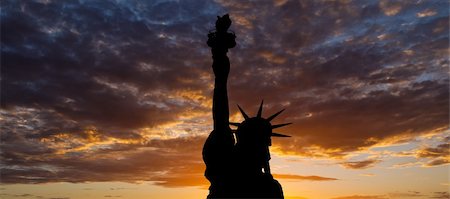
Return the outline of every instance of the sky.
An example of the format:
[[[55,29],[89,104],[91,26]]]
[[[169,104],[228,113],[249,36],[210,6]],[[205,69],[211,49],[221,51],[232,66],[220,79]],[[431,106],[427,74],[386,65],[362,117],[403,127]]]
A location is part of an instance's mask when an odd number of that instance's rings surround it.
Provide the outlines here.
[[[213,29],[216,16],[229,13],[233,23],[230,29],[235,31],[237,46],[228,53],[231,63],[228,87],[231,121],[240,123],[243,119],[237,108],[238,103],[247,113],[254,114],[263,98],[265,103],[263,116],[267,117],[282,109],[286,109],[273,123],[294,123],[277,131],[293,137],[273,139],[271,167],[275,177],[281,182],[286,199],[356,199],[449,198],[449,51],[449,2],[442,0],[379,1],[371,0],[297,0],[256,1],[200,0],[157,0],[149,1],[127,0],[71,0],[63,1],[41,0],[5,0],[0,3],[1,37],[0,197],[7,199],[73,199],[128,198],[135,199],[206,198],[209,182],[202,176],[205,168],[200,154],[206,137],[212,129],[211,113],[213,80],[211,52],[206,43],[208,31]]]

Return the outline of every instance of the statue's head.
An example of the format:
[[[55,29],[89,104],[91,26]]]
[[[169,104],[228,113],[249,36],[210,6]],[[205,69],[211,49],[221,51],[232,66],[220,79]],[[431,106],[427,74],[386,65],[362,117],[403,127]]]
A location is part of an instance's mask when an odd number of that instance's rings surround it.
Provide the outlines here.
[[[228,14],[224,14],[226,15],[221,16],[223,17],[217,16],[216,25],[215,23],[216,29],[219,32],[227,32],[228,28],[230,27],[232,22],[231,21]]]
[[[263,118],[254,117],[244,120],[239,126],[236,132],[237,142],[240,146],[257,147],[256,148],[262,147],[271,146],[271,135],[272,131],[270,122]]]
[[[278,128],[287,125],[292,124],[290,123],[281,124],[275,125],[271,125],[270,121],[280,114],[283,110],[278,112],[266,119],[262,117],[262,111],[263,103],[261,103],[258,111],[257,116],[251,118],[238,106],[241,112],[245,119],[242,123],[229,123],[238,127],[236,131],[235,131],[237,139],[237,146],[245,148],[252,148],[256,149],[271,146],[271,137],[291,137],[289,136],[273,132],[272,129]]]

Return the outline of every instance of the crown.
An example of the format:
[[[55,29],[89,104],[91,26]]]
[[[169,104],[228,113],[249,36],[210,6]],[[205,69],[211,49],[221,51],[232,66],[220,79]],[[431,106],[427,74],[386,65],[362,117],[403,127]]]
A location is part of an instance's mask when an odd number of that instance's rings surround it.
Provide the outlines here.
[[[258,112],[256,116],[252,118],[249,117],[242,108],[238,105],[237,106],[245,120],[241,123],[231,122],[228,123],[231,125],[238,127],[242,126],[245,122],[251,120],[255,120],[264,121],[264,122],[269,124],[270,125],[270,129],[274,129],[289,125],[293,123],[287,123],[272,125],[271,126],[270,121],[277,117],[278,115],[282,113],[285,109],[283,109],[272,115],[266,119],[262,118],[263,102],[264,101],[262,101],[258,110]],[[273,132],[271,132],[270,136],[273,137],[291,137],[291,136]],[[232,130],[233,133],[236,133],[236,130]]]

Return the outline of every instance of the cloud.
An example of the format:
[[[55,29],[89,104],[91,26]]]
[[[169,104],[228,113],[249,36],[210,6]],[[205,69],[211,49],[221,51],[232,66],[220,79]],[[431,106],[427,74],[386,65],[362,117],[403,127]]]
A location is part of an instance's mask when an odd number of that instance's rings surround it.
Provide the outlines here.
[[[246,107],[256,108],[258,99],[249,100],[248,95],[283,104],[287,109],[283,119],[295,123],[284,131],[293,133],[295,137],[288,141],[281,141],[280,148],[286,153],[296,153],[300,155],[310,156],[307,149],[312,143],[320,147],[322,152],[341,150],[331,156],[339,155],[378,143],[400,134],[409,135],[411,139],[418,134],[435,129],[448,126],[446,120],[448,113],[445,109],[441,111],[439,106],[423,106],[420,99],[431,97],[444,107],[448,107],[447,101],[438,99],[437,96],[448,99],[447,78],[436,74],[436,78],[428,82],[420,77],[422,73],[428,74],[426,67],[417,63],[424,63],[428,60],[440,60],[446,62],[443,55],[425,53],[424,44],[429,42],[413,36],[420,33],[420,27],[405,34],[412,36],[411,40],[404,38],[396,28],[388,30],[382,27],[391,26],[373,24],[370,20],[381,19],[392,22],[398,19],[380,12],[379,5],[367,3],[365,10],[358,9],[358,5],[347,3],[337,3],[332,6],[323,1],[313,2],[302,2],[288,1],[280,8],[266,9],[271,6],[263,3],[253,4],[249,3],[223,2],[226,7],[240,17],[259,16],[251,21],[260,26],[257,33],[250,30],[242,29],[240,34],[246,35],[243,42],[252,43],[232,50],[238,55],[245,54],[246,59],[238,59],[234,62],[236,74],[245,74],[231,80],[230,98]],[[267,56],[257,56],[263,51],[286,59],[285,64],[275,64],[269,61]],[[407,10],[414,8],[409,4],[401,4],[401,10],[396,15],[410,16],[415,18],[414,14],[408,14]],[[402,54],[403,50],[423,51],[417,58]],[[439,27],[443,18],[426,22],[432,27]],[[378,37],[383,34],[393,36],[380,42]],[[414,50],[402,45],[410,42],[416,44]],[[284,106],[276,105],[268,112],[273,112]],[[434,42],[429,43],[439,49],[447,49],[446,45],[438,47]],[[364,22],[374,26],[364,27],[357,25]],[[394,48],[388,44],[394,42],[402,41]],[[328,27],[329,31],[317,31],[323,27]],[[311,113],[312,117],[300,117],[306,113]],[[386,9],[395,6],[385,2]],[[390,56],[394,54],[401,54],[402,58]],[[369,49],[367,43],[377,44]],[[428,95],[431,90],[440,90],[433,94]],[[253,13],[245,8],[253,6]],[[361,20],[355,21],[355,15],[360,16]],[[277,20],[277,24],[271,24],[271,20]],[[439,71],[439,64],[433,66]],[[428,116],[420,120],[422,114]],[[293,8],[297,12],[288,12]],[[283,51],[276,47],[283,46]],[[330,17],[336,20],[325,20]],[[320,9],[326,7],[333,10]],[[414,111],[409,107],[417,107]],[[333,16],[337,11],[339,15]]]
[[[18,195],[12,195],[15,197],[36,197],[34,195],[30,194],[22,194]]]
[[[394,198],[406,198],[419,197],[423,197],[428,196],[421,193],[422,192],[413,191],[409,191],[404,193],[401,192],[389,193],[388,196]]]
[[[353,161],[339,163],[345,168],[352,169],[364,169],[372,167],[377,163],[381,161],[377,159],[367,159],[369,160],[357,161]]]
[[[439,158],[432,160],[426,163],[424,166],[429,167],[436,166],[445,165],[450,163],[450,161],[447,157],[446,159],[444,158]]]
[[[158,181],[160,185],[196,186],[204,185],[205,180],[203,177],[204,166],[202,162],[200,153],[196,153],[202,145],[192,145],[199,148],[190,148],[180,147],[180,143],[188,143],[204,142],[203,138],[182,138],[165,141],[153,141],[157,144],[149,143],[146,145],[138,147],[125,153],[116,154],[111,152],[105,153],[83,154],[79,156],[72,157],[66,154],[46,156],[28,157],[25,160],[19,157],[1,160],[8,165],[16,165],[12,167],[3,168],[1,173],[2,183],[37,183],[60,182],[71,182],[76,183],[80,182],[97,181],[101,182],[108,181],[122,181],[126,182],[149,181]],[[188,183],[192,176],[197,176],[196,180],[200,180],[195,184]],[[166,147],[157,148],[152,146],[160,144],[163,142]]]
[[[334,199],[387,199],[387,197],[380,195],[353,195],[349,196],[345,196],[331,198]]]
[[[373,177],[377,175],[370,173],[364,173],[362,174],[358,174],[361,176],[369,177]]]
[[[236,32],[238,45],[230,51],[231,68],[229,86],[230,104],[240,103],[246,110],[256,110],[260,100],[265,99],[267,106],[264,112],[264,117],[283,108],[288,108],[274,123],[293,122],[295,124],[279,130],[294,137],[285,140],[273,139],[277,153],[311,157],[342,158],[349,154],[378,144],[406,142],[426,133],[448,128],[448,29],[448,2],[422,2],[356,1],[352,2],[302,1],[253,2],[249,1],[163,1],[141,2],[126,1],[108,2],[75,1],[71,2],[50,1],[46,3],[10,0],[2,2],[1,28],[1,115],[1,175],[3,183],[30,183],[104,181],[153,181],[157,184],[170,187],[189,186],[204,186],[201,156],[202,143],[211,129],[211,94],[213,82],[210,53],[205,43],[207,33],[212,27],[217,14],[229,12],[233,21],[232,29]],[[447,163],[442,156],[443,148],[422,148],[419,156],[430,159],[429,166]],[[378,161],[370,160],[341,163],[346,168],[368,168]],[[329,178],[317,176],[289,176],[296,179],[324,180]],[[239,112],[235,107],[230,106],[232,116]]]
[[[98,126],[108,126],[112,124],[116,127],[131,128],[154,125],[173,120],[176,113],[188,108],[179,104],[176,99],[169,101],[163,95],[188,88],[192,90],[208,90],[199,82],[186,83],[183,79],[191,79],[202,74],[198,69],[173,71],[178,67],[186,66],[184,61],[196,55],[183,53],[181,46],[189,45],[193,48],[200,43],[194,40],[182,41],[177,39],[177,45],[167,45],[166,41],[156,36],[167,31],[185,30],[190,22],[179,23],[185,19],[143,16],[131,9],[134,5],[118,1],[116,5],[104,2],[94,5],[72,2],[68,7],[56,2],[46,5],[38,3],[5,2],[7,12],[2,18],[3,32],[2,42],[7,50],[2,51],[2,55],[8,58],[3,61],[4,69],[4,92],[2,92],[2,107],[7,108],[15,106],[29,106],[34,103],[42,108],[52,109],[65,116],[76,121],[92,123]],[[177,3],[159,3],[155,5],[146,5],[150,10],[161,6],[165,9],[177,9]],[[164,31],[159,23],[174,24]],[[183,7],[185,10],[206,4],[199,4]],[[152,49],[147,47],[147,43],[159,47]],[[47,10],[46,16],[38,11],[42,9]],[[194,33],[191,38],[201,40]],[[25,36],[28,41],[22,41]],[[198,61],[201,55],[197,53]],[[58,10],[64,10],[63,14]],[[28,48],[22,48],[25,44]]]
[[[416,152],[417,153],[416,156],[420,158],[432,158],[446,156],[450,153],[450,144],[446,143],[442,144],[437,145],[439,146],[433,147],[427,147],[423,148]]]
[[[274,178],[281,179],[296,180],[300,180],[317,181],[332,181],[337,180],[339,179],[326,177],[318,176],[304,176],[300,175],[286,174],[273,174]]]
[[[430,167],[444,165],[448,164],[450,162],[449,149],[450,145],[447,143],[449,138],[444,131],[442,138],[438,136],[432,137],[430,138],[434,140],[434,146],[423,145],[419,148],[409,151],[405,151],[399,152],[395,155],[402,157],[415,157],[418,161],[398,163],[393,166],[394,168],[407,167],[418,165],[422,165],[424,167]]]
[[[417,151],[416,152],[416,157],[420,158],[424,158],[431,159],[422,166],[429,167],[437,166],[444,165],[445,165],[450,163],[450,144],[446,143],[441,143],[443,144],[440,144],[435,147],[426,147],[422,148]],[[448,137],[444,140],[448,141]]]
[[[437,198],[442,199],[449,198],[450,194],[447,192],[433,192],[433,196],[432,194],[431,198]]]
[[[40,195],[28,194],[27,193],[23,194],[12,194],[4,193],[0,193],[0,197],[1,196],[8,198],[25,198],[42,199],[70,199],[70,197],[45,197]]]

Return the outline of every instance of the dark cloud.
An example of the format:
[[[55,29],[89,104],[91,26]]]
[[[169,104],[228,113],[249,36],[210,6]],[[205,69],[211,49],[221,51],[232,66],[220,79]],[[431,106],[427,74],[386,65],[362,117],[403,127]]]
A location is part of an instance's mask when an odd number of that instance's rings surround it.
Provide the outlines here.
[[[439,146],[433,147],[429,147],[423,148],[416,153],[417,157],[423,158],[427,158],[431,157],[432,158],[436,157],[440,157],[449,155],[450,151],[450,145],[449,143],[446,143],[442,144],[437,145]]]
[[[311,157],[342,157],[351,152],[382,143],[406,142],[424,133],[448,128],[449,109],[448,46],[448,2],[368,1],[160,1],[148,2],[134,1],[67,1],[3,1],[1,11],[1,109],[1,175],[3,183],[81,182],[90,181],[153,181],[157,184],[172,187],[189,185],[204,186],[203,165],[200,157],[202,144],[211,127],[210,116],[212,76],[210,54],[205,42],[206,34],[212,27],[216,15],[230,12],[238,45],[230,51],[231,69],[229,85],[230,104],[240,103],[246,110],[256,110],[260,99],[267,101],[266,116],[283,108],[288,108],[275,122],[295,122],[280,131],[293,136],[290,140],[273,140],[280,152]],[[421,150],[420,156],[431,158],[429,165],[445,164],[447,160],[440,154],[446,151],[440,146]],[[366,168],[376,164],[376,160],[341,163],[348,168]],[[325,177],[290,176],[294,179],[329,179]],[[231,113],[237,113],[237,109],[231,106]],[[372,198],[383,196],[350,196]],[[182,127],[169,126],[180,122]]]
[[[422,197],[426,197],[427,195],[420,193],[422,192],[413,191],[410,191],[406,192],[399,192],[389,193],[388,196],[394,198],[405,198]]]
[[[190,107],[166,99],[165,94],[175,90],[192,89],[208,90],[200,81],[188,83],[183,79],[193,79],[202,73],[196,66],[189,70],[178,70],[179,66],[188,68],[187,64],[207,66],[206,62],[196,63],[203,56],[201,52],[194,54],[185,52],[185,48],[199,49],[203,43],[203,37],[199,31],[205,29],[207,18],[186,15],[190,10],[207,6],[212,3],[198,1],[181,6],[174,2],[155,2],[148,5],[129,2],[110,3],[101,1],[88,3],[74,1],[63,3],[53,2],[46,4],[35,2],[25,2],[9,1],[3,3],[5,12],[2,16],[2,67],[2,107],[7,108],[16,106],[35,107],[42,109],[50,109],[79,122],[84,122],[106,127],[110,126],[130,128],[155,125],[172,120],[177,113]],[[160,5],[166,10],[179,13],[178,17],[161,19],[146,10],[159,9]],[[179,38],[171,43],[170,38],[160,38],[164,35]],[[139,7],[147,12],[138,12]]]
[[[414,136],[427,131],[448,127],[448,77],[444,68],[449,64],[445,53],[448,48],[448,24],[443,23],[448,20],[448,12],[432,5],[425,4],[413,5],[405,2],[395,6],[388,6],[389,3],[365,2],[287,1],[284,5],[275,6],[270,2],[223,2],[236,18],[250,20],[254,26],[236,26],[237,35],[245,35],[239,43],[245,43],[232,50],[232,77],[230,95],[232,102],[241,104],[245,109],[256,110],[259,99],[264,99],[271,107],[267,111],[272,113],[284,107],[288,109],[280,118],[285,122],[295,122],[285,130],[295,136],[292,140],[279,142],[283,151],[310,156],[314,156],[307,147],[313,144],[332,152],[331,156],[337,156],[375,144],[400,134]],[[426,9],[436,10],[435,15],[419,18],[417,13]],[[404,19],[411,19],[412,23],[406,25]]]
[[[450,164],[450,160],[448,159],[448,155],[447,158],[437,158],[430,161],[425,164],[424,166],[430,167],[434,166],[438,166],[443,165]]]
[[[306,105],[298,104],[291,105],[294,110],[286,112],[292,115],[285,118],[288,122],[290,118],[294,119],[296,113],[311,113],[312,117],[304,117],[295,121],[293,126],[286,128],[286,132],[293,132],[299,137],[295,138],[298,143],[292,143],[288,141],[282,143],[283,150],[290,151],[296,151],[301,154],[303,147],[309,143],[314,143],[325,148],[333,148],[338,149],[342,152],[357,150],[358,148],[370,146],[380,142],[386,140],[395,135],[409,135],[412,139],[415,135],[425,132],[444,127],[447,125],[448,115],[447,109],[441,109],[448,106],[447,100],[448,90],[446,85],[442,84],[437,84],[433,86],[431,82],[425,82],[418,84],[414,84],[412,89],[405,89],[398,95],[385,92],[374,92],[367,94],[370,96],[359,99],[332,99],[326,102],[319,102],[309,105],[309,107],[299,108]],[[433,96],[435,104],[430,105],[423,102],[424,98]],[[430,92],[430,88],[438,93]]]
[[[421,159],[422,161],[422,166],[427,167],[439,166],[449,164],[450,162],[449,148],[450,146],[448,143],[449,139],[448,135],[447,137],[441,137],[438,143],[438,139],[435,139],[435,146],[423,146],[417,149],[416,149],[409,151],[405,151],[397,153],[398,156],[405,156],[414,157],[417,159]],[[413,165],[418,162],[412,163],[414,162],[408,162],[399,164],[395,165],[397,166],[409,166]]]
[[[377,159],[367,159],[369,160],[357,161],[351,161],[339,163],[344,167],[350,169],[365,169],[371,167],[372,167],[377,163],[381,161]]]
[[[422,148],[417,151],[416,150],[415,156],[419,158],[423,158],[432,159],[430,160],[424,164],[424,166],[429,167],[436,166],[445,165],[450,163],[450,144],[446,143],[448,142],[448,137],[444,139],[447,142],[438,145],[434,147],[426,147]]]
[[[445,199],[450,197],[450,194],[447,192],[433,192],[433,196],[432,194],[431,198]]]
[[[44,197],[39,195],[29,194],[28,193],[22,194],[12,194],[4,193],[0,193],[0,196],[3,198],[26,198],[41,199],[46,197]],[[58,199],[56,198],[47,198],[50,199]],[[68,198],[62,198],[65,199],[70,199]]]

